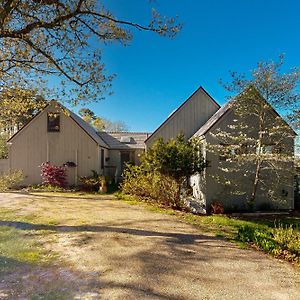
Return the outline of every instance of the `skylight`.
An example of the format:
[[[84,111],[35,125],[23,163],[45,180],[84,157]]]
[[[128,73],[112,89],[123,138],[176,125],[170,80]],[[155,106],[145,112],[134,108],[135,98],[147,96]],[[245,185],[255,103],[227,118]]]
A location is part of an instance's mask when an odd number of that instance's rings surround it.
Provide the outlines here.
[[[122,143],[129,144],[131,143],[131,137],[125,136],[121,136],[120,142]]]

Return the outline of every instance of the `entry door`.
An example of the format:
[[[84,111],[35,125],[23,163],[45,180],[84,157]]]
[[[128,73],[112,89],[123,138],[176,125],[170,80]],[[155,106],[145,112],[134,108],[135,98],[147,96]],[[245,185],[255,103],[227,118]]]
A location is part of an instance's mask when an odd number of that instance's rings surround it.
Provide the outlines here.
[[[122,151],[121,154],[121,172],[122,174],[124,169],[125,163],[126,163],[131,161],[130,156],[130,152],[128,151]]]

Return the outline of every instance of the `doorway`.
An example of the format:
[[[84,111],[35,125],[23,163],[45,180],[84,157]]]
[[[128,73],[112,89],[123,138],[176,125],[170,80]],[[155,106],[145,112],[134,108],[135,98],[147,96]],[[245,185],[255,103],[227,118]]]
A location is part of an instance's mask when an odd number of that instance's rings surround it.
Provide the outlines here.
[[[129,151],[122,151],[121,154],[121,174],[122,174],[126,163],[129,162],[131,162],[131,152]]]

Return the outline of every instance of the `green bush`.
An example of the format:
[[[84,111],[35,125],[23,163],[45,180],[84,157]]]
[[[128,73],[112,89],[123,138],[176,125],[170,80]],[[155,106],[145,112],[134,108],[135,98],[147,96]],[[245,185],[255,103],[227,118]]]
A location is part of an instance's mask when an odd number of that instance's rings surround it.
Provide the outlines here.
[[[142,200],[159,203],[161,205],[169,207],[175,207],[177,208],[182,206],[177,197],[178,191],[178,184],[172,177],[164,175],[156,171],[146,171],[143,166],[139,166],[127,165],[123,173],[123,181],[121,185],[122,191],[126,194],[132,195],[136,196]]]
[[[254,244],[261,249],[278,257],[287,259],[291,261],[295,261],[296,263],[300,264],[300,232],[296,229],[291,226],[289,227],[283,227],[281,224],[277,227],[272,228],[266,227],[244,226],[239,229],[238,234],[238,240],[245,242]]]
[[[83,177],[79,177],[79,181],[81,182],[82,186],[85,191],[102,192],[103,188],[105,187],[106,190],[106,180],[104,176],[103,175],[99,175],[95,170],[92,170],[92,174],[94,175],[88,177],[84,176]]]
[[[156,141],[150,149],[149,148],[143,157],[141,166],[132,166],[128,165],[123,175],[123,181],[122,188],[123,192],[128,194],[133,195],[159,203],[173,208],[182,209],[182,191],[187,180],[191,175],[202,172],[206,165],[206,163],[201,153],[201,143],[198,139],[186,140],[183,135],[179,135],[176,139],[171,139],[166,142],[161,138]]]
[[[286,228],[281,227],[275,228],[273,231],[274,240],[276,241],[279,246],[281,250],[277,255],[283,255],[290,260],[294,260],[298,262],[300,265],[300,231],[291,226]]]
[[[9,174],[5,174],[0,176],[0,192],[4,192],[14,187],[20,183],[23,179],[23,175],[22,171],[14,171]]]

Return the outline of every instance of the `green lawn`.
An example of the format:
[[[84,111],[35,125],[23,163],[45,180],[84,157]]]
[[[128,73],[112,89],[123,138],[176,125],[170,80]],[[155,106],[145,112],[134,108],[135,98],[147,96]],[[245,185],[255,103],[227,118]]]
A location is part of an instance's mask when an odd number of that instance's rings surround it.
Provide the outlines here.
[[[8,226],[2,225],[4,226],[0,226],[0,272],[3,272],[10,267],[10,263],[16,264],[16,262],[20,262],[22,264],[33,264],[37,263],[42,264],[46,264],[52,260],[52,255],[42,247],[42,243],[37,238],[32,230],[20,229],[15,228]],[[6,222],[19,222],[20,224],[23,222],[32,222],[34,218],[34,215],[20,216],[18,218],[18,210],[10,210],[0,209],[0,218],[3,225]],[[52,231],[49,230],[43,230],[43,232],[39,231],[39,235],[46,235]],[[5,258],[8,258],[6,262]]]

